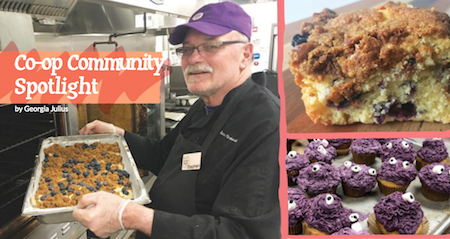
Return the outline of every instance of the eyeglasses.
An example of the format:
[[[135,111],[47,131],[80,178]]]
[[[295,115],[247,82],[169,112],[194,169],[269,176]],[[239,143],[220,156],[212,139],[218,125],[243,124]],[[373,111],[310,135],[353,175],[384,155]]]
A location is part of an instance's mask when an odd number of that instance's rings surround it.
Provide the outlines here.
[[[246,43],[248,42],[240,41],[226,41],[222,42],[204,43],[195,47],[189,46],[184,46],[176,49],[176,52],[179,57],[187,56],[191,56],[196,49],[197,49],[198,53],[203,57],[208,57],[213,55],[218,51],[221,46],[239,43]]]

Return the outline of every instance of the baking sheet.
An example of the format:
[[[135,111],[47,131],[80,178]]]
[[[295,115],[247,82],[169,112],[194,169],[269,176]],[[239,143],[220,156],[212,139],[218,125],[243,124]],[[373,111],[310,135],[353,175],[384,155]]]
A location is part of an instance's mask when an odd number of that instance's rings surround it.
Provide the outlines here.
[[[22,215],[37,216],[38,220],[48,224],[75,221],[75,220],[72,216],[72,212],[76,206],[44,209],[37,208],[32,205],[32,199],[37,191],[42,170],[42,162],[44,159],[44,149],[49,147],[54,144],[59,144],[63,146],[70,146],[76,143],[82,143],[91,144],[95,142],[106,143],[112,144],[117,142],[119,146],[124,168],[130,175],[130,180],[132,184],[132,188],[134,197],[131,201],[140,204],[146,204],[150,202],[150,200],[145,188],[144,184],[138,173],[137,167],[126,142],[123,137],[115,134],[98,134],[94,135],[81,135],[71,136],[49,137],[42,142],[40,150],[35,162],[35,166],[28,189],[26,193],[22,210]]]
[[[421,185],[418,175],[415,180],[413,180],[405,192],[411,192],[420,203],[425,216],[429,221],[429,229],[428,234],[432,234],[436,235],[441,234],[450,226],[450,205],[449,201],[440,202],[436,202],[426,199],[420,191]],[[377,184],[374,189],[363,197],[358,198],[354,198],[344,195],[342,186],[339,186],[336,193],[342,200],[343,205],[347,208],[350,208],[363,213],[373,213],[373,208],[380,200],[384,195],[379,190],[378,185]],[[332,164],[333,166],[338,167],[344,164],[346,160],[352,161],[352,156],[350,152],[347,156],[338,156]],[[417,142],[421,142],[424,140],[418,139],[406,139],[413,143],[415,149],[417,150],[421,148],[421,144]],[[381,159],[377,157],[375,163],[370,166],[378,171],[381,167]],[[360,222],[364,230],[368,230],[367,219]]]

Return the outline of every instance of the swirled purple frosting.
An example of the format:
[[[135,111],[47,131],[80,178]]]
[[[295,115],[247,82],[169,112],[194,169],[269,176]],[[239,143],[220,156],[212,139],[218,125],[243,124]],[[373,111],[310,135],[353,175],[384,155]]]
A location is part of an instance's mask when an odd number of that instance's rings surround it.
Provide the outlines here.
[[[352,188],[358,190],[363,190],[367,192],[371,191],[375,186],[377,182],[376,179],[376,170],[368,166],[361,164],[357,164],[347,161],[352,164],[348,166],[351,166],[347,168],[346,163],[338,168],[341,175],[342,181]]]
[[[306,156],[298,153],[294,151],[290,151],[286,156],[286,170],[288,171],[295,170],[299,170],[309,165],[310,163],[310,162]],[[295,152],[295,156],[294,157],[290,157],[294,154]]]
[[[346,227],[332,234],[333,235],[370,235],[370,233],[365,230],[357,231],[356,231],[349,227]]]
[[[395,192],[381,198],[380,202],[375,205],[374,209],[376,220],[384,226],[386,230],[390,232],[397,231],[401,234],[414,234],[417,230],[423,219],[423,212],[421,206],[419,202],[415,200],[411,202],[403,198],[401,192]]]
[[[316,194],[333,191],[331,190],[340,184],[341,180],[341,176],[338,169],[331,165],[323,162],[315,162],[304,168],[300,170],[299,174],[296,179],[296,182],[302,190],[310,194],[316,195]],[[314,170],[317,169],[317,171]]]
[[[381,146],[381,145],[377,140],[373,139],[355,139],[352,143],[350,147],[350,151],[356,154],[377,154]]]
[[[299,221],[303,220],[303,210],[304,210],[307,199],[303,192],[300,190],[296,188],[288,188],[288,193],[289,205],[294,207],[290,208],[289,209],[289,226],[295,226]]]
[[[450,165],[445,164],[441,163],[432,163],[421,168],[419,174],[419,178],[422,184],[426,184],[430,189],[434,191],[443,193],[450,194]]]
[[[392,164],[391,165],[390,160],[387,160],[383,162],[379,171],[378,172],[377,176],[382,179],[392,182],[399,185],[406,185],[408,184],[416,178],[417,174],[417,172],[415,168],[412,163],[407,162],[409,161],[405,161],[397,160],[396,158],[396,163]],[[406,168],[405,164],[409,164],[408,168],[407,166]]]
[[[336,147],[349,143],[353,142],[352,141],[352,139],[327,139],[328,143],[329,142],[331,146]]]
[[[440,162],[448,157],[449,155],[447,151],[447,148],[444,143],[442,139],[426,139],[423,143],[421,148],[417,151],[417,155],[424,161],[429,163]]]
[[[406,160],[412,163],[415,161],[417,153],[412,144],[412,143],[409,142],[403,139],[394,139],[382,145],[379,153],[382,161],[388,160],[392,157],[396,158],[398,160],[404,161]]]
[[[304,215],[304,219],[308,224],[308,226],[318,229],[320,231],[325,232],[329,234],[336,232],[345,227],[350,227],[352,223],[349,218],[349,214],[355,213],[355,211],[346,208],[342,206],[341,200],[338,196],[333,194],[323,193],[307,201],[306,206],[307,210],[305,210]],[[333,198],[330,200],[330,196]]]
[[[334,159],[336,158],[337,154],[336,149],[330,145],[328,141],[326,140],[323,140],[319,141],[313,141],[309,143],[305,149],[305,155],[311,160],[316,160],[320,162],[325,162],[329,164],[331,164]]]

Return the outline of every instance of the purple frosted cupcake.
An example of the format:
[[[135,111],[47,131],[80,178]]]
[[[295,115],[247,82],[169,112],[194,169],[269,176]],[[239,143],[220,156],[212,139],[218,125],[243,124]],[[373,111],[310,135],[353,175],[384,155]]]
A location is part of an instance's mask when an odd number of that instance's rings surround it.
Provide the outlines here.
[[[288,186],[294,186],[296,185],[295,181],[294,181],[299,172],[299,170],[309,165],[311,163],[310,162],[306,156],[300,154],[295,151],[290,151],[287,155],[285,159],[286,159],[286,167],[288,179]]]
[[[324,193],[335,193],[337,187],[341,182],[341,177],[338,169],[333,166],[323,162],[315,162],[317,163],[312,163],[308,166],[302,169],[297,177],[296,182],[303,191],[307,193],[308,197],[311,198],[319,194]]]
[[[310,161],[311,162],[324,162],[330,164],[331,164],[336,157],[337,156],[336,149],[330,145],[328,141],[326,140],[317,140],[309,143],[305,150],[305,154]]]
[[[403,139],[394,139],[382,145],[382,146],[380,150],[380,157],[382,161],[384,161],[388,160],[393,157],[397,159],[398,160],[404,161],[408,161],[411,163],[415,162],[417,152],[416,151],[413,147],[412,143],[409,142]]]
[[[332,146],[336,149],[337,156],[346,155],[348,154],[350,145],[351,145],[352,139],[327,139],[327,140],[330,144]]]
[[[441,163],[434,163],[425,166],[420,170],[419,174],[419,178],[422,184],[421,193],[427,198],[433,201],[447,201],[450,197],[450,165],[445,164]]]
[[[407,193],[395,192],[387,196],[382,197],[379,203],[374,206],[374,210],[376,221],[376,225],[383,234],[423,234],[424,215],[420,203],[416,201],[412,193]]]
[[[375,186],[377,182],[376,178],[377,174],[376,170],[365,165],[360,164],[356,164],[349,161],[346,161],[343,165],[339,167],[340,174],[341,174],[343,190],[345,195],[352,197],[360,197],[371,191]]]
[[[433,163],[441,163],[445,161],[448,157],[449,155],[447,151],[447,148],[444,143],[442,139],[438,138],[434,138],[432,139],[426,139],[423,143],[421,148],[417,151],[416,164],[416,168],[419,172],[423,166]]]
[[[355,221],[364,216],[350,209],[343,207],[341,200],[337,195],[325,193],[326,194],[321,194],[307,201],[306,206],[307,210],[304,211],[303,232],[304,235],[329,235],[336,232],[345,227],[350,227]]]
[[[381,145],[377,140],[373,139],[356,139],[351,143],[350,150],[353,156],[353,161],[358,164],[362,164],[369,165],[373,164],[381,146]]]
[[[379,171],[378,170],[377,179],[380,190],[383,194],[388,195],[396,191],[405,192],[410,183],[415,179],[417,175],[417,171],[409,161],[401,161],[393,157],[383,162]]]
[[[292,235],[297,235],[302,233],[303,209],[304,207],[305,209],[305,203],[307,202],[307,198],[306,197],[302,191],[296,188],[288,188],[288,195],[289,203],[288,207],[289,213],[289,234]]]

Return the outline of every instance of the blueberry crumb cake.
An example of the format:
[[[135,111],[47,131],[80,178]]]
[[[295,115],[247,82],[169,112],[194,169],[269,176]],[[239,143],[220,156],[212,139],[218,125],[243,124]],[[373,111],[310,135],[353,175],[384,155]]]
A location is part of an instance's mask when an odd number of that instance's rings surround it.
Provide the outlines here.
[[[96,142],[92,144],[77,143],[71,146],[64,146],[56,144],[44,149],[44,159],[42,162],[42,172],[39,181],[39,186],[32,200],[33,206],[40,208],[51,208],[73,206],[77,204],[82,195],[93,192],[100,191],[106,191],[128,199],[133,199],[133,193],[130,179],[130,175],[124,168],[118,143],[109,144],[105,143]]]
[[[381,124],[392,121],[420,121],[450,123],[450,19],[448,15],[431,9],[419,9],[406,4],[390,2],[382,6],[372,9],[366,9],[339,14],[327,9],[315,14],[310,22],[304,22],[298,34],[293,38],[289,64],[296,82],[302,89],[302,96],[308,116],[316,123],[342,125],[358,122],[368,124]]]

